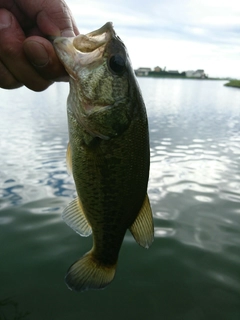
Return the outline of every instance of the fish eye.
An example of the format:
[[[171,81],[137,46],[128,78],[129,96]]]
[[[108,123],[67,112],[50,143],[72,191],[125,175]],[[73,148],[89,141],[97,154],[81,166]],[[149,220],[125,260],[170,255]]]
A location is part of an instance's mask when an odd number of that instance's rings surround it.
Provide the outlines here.
[[[109,66],[111,70],[112,71],[117,74],[120,75],[124,72],[126,68],[125,61],[120,55],[116,54],[111,57],[109,61]]]

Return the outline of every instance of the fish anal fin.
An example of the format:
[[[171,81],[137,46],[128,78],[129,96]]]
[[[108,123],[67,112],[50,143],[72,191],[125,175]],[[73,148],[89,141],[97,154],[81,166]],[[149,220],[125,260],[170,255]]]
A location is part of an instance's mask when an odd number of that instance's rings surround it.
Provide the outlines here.
[[[140,211],[137,217],[131,227],[129,228],[133,236],[138,244],[145,248],[149,248],[152,243],[154,239],[154,229],[152,213],[149,201],[148,195],[146,193],[146,196]]]
[[[71,146],[69,141],[68,143],[66,155],[66,158],[67,170],[70,175],[72,172],[72,161]]]
[[[69,204],[64,210],[62,214],[63,219],[66,223],[68,225],[75,231],[81,235],[86,237],[90,235],[92,231],[91,227],[84,213],[81,202],[78,197],[69,203]]]
[[[72,265],[69,269],[65,277],[65,281],[69,289],[76,291],[83,291],[91,289],[102,289],[108,285],[113,279],[115,274],[116,269],[116,265],[111,266],[107,266],[103,265],[99,261],[95,260],[93,256],[92,251],[90,251]]]

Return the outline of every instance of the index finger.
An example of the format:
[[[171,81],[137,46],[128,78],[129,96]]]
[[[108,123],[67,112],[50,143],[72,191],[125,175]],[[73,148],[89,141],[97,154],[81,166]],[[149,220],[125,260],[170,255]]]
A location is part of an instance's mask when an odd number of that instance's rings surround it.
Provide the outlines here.
[[[44,35],[61,36],[74,36],[80,33],[79,32],[71,12],[64,0],[53,0],[49,1],[43,0],[33,1],[29,1],[26,7],[26,0],[15,0],[18,6],[30,19],[35,20],[40,30]]]

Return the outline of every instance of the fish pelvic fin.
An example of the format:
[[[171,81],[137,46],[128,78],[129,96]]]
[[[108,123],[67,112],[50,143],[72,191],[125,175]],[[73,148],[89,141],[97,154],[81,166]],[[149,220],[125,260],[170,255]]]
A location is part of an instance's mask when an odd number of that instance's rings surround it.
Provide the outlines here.
[[[106,287],[113,279],[115,275],[116,268],[116,264],[112,266],[107,266],[103,265],[93,257],[92,250],[91,252],[86,253],[83,257],[71,265],[65,277],[65,281],[69,289],[74,291],[81,292],[91,289],[102,289]]]
[[[78,197],[69,203],[69,204],[64,210],[62,214],[62,218],[66,223],[68,225],[76,232],[85,237],[89,236],[92,232],[92,229],[84,213],[80,199]]]
[[[72,172],[72,161],[71,146],[69,141],[68,143],[66,155],[66,158],[67,170],[70,175]]]
[[[129,229],[138,244],[145,248],[149,248],[154,240],[154,229],[152,213],[149,201],[148,195],[146,193],[146,196],[140,211],[137,217],[134,222]]]

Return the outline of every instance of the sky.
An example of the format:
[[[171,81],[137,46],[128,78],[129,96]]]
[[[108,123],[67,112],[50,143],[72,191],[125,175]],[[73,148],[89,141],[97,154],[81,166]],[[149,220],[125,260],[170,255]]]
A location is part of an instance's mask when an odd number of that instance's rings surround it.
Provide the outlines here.
[[[209,77],[228,77],[240,79],[240,0],[117,0],[65,0],[72,12],[81,33],[87,33],[99,28],[109,21],[113,22],[115,30],[127,47],[134,69],[141,67],[153,68],[159,66],[168,70],[175,70],[181,71],[203,69]]]

